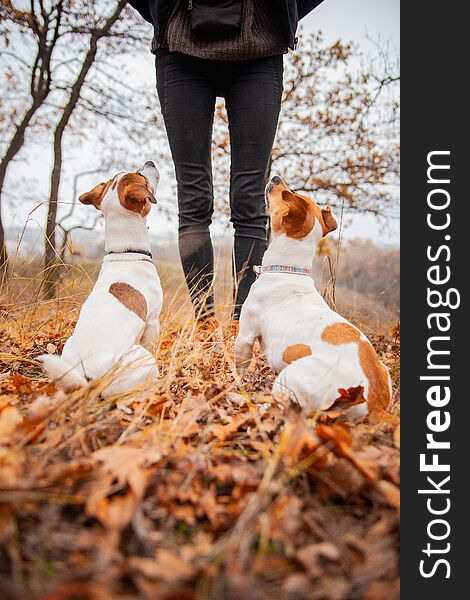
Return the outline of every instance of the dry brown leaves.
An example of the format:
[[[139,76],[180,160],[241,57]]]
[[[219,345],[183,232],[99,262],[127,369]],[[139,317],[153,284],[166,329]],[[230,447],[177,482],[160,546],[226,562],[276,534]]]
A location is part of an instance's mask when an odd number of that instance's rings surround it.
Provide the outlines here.
[[[349,427],[330,417],[325,423],[301,414],[295,407],[276,404],[270,393],[272,375],[261,357],[241,390],[234,381],[229,353],[211,352],[206,339],[203,350],[192,344],[177,344],[178,331],[165,338],[159,361],[172,382],[163,377],[150,394],[103,401],[91,387],[67,396],[56,391],[29,363],[7,361],[0,378],[0,586],[4,598],[40,598],[44,600],[142,598],[170,600],[226,598],[243,599],[393,600],[398,594],[399,436],[396,417]]]

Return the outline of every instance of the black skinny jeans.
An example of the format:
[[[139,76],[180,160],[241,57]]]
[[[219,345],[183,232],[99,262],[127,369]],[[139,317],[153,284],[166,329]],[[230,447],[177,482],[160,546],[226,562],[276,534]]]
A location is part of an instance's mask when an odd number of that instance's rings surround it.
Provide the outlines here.
[[[234,318],[238,318],[241,307],[255,278],[252,266],[260,263],[267,246],[267,217],[265,211],[264,190],[269,159],[273,144],[279,115],[282,90],[283,55],[243,61],[229,61],[207,60],[161,49],[156,56],[157,88],[176,172],[179,214],[179,248],[183,269],[197,315],[211,314],[213,310],[212,284],[214,271],[214,260],[209,228],[213,212],[213,191],[211,161],[211,142],[216,96],[225,97],[229,127],[231,151],[230,196],[231,221],[235,230],[234,253],[234,267],[236,275]]]

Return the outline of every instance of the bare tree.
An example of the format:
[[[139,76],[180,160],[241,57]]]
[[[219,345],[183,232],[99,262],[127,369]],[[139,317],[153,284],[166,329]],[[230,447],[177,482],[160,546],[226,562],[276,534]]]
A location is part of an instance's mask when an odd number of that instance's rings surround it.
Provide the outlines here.
[[[271,170],[282,173],[294,189],[315,194],[320,201],[328,201],[334,206],[389,216],[392,211],[399,173],[399,147],[395,121],[389,106],[379,102],[379,96],[374,88],[372,70],[353,66],[360,57],[353,45],[337,42],[329,47],[323,45],[319,35],[305,39],[302,52],[287,64],[282,111],[277,137],[271,160]]]
[[[98,24],[90,28],[90,39],[88,49],[82,58],[81,67],[68,92],[68,98],[61,112],[59,120],[54,130],[53,151],[53,164],[50,181],[50,191],[46,224],[45,247],[45,268],[44,291],[46,299],[52,297],[54,293],[54,287],[57,280],[57,271],[54,267],[56,263],[56,227],[58,199],[62,170],[63,156],[62,147],[64,134],[74,111],[79,103],[80,95],[86,79],[96,59],[100,40],[111,35],[112,28],[119,18],[126,4],[126,0],[119,0],[114,6],[112,11],[102,24]],[[82,26],[81,34],[87,30]]]
[[[131,78],[126,80],[125,70],[126,56],[141,52],[148,52],[150,28],[133,11],[127,8],[125,0],[42,0],[32,1],[30,11],[23,11],[7,0],[0,0],[0,35],[3,42],[1,56],[7,67],[2,77],[12,90],[5,102],[0,102],[0,147],[5,146],[2,162],[1,192],[4,185],[7,169],[27,139],[47,145],[51,135],[53,155],[49,186],[45,239],[45,293],[49,298],[53,293],[54,283],[57,278],[55,263],[60,261],[63,248],[60,242],[56,248],[56,229],[63,175],[65,143],[76,149],[92,137],[96,140],[93,168],[106,162],[100,154],[124,155],[126,146],[147,147],[151,138],[157,138],[159,130],[156,121],[155,92],[153,86],[136,84]],[[24,94],[29,79],[33,101],[24,115],[15,115],[18,97]],[[6,248],[3,228],[0,228],[3,259],[1,264],[6,264]],[[15,64],[21,64],[22,77],[15,77]],[[25,138],[27,128],[32,128],[36,135]],[[12,140],[6,145],[1,139],[9,136]],[[36,60],[31,53],[32,47],[36,48]]]
[[[0,0],[0,19],[2,23],[1,35],[3,46],[1,53],[2,57],[7,56],[17,64],[29,70],[29,103],[18,119],[12,122],[11,135],[7,143],[0,162],[0,281],[5,273],[7,262],[7,256],[5,234],[1,216],[1,200],[8,168],[24,144],[26,132],[36,114],[40,110],[52,90],[52,57],[58,42],[64,15],[64,0],[58,0],[47,3],[33,1],[29,2],[29,10],[19,10],[10,0]],[[21,51],[11,47],[10,41],[14,34],[21,35],[33,42],[34,54],[31,58],[31,64],[21,56]]]
[[[377,48],[374,61],[366,60],[354,46],[339,41],[331,45],[325,45],[320,35],[303,36],[301,51],[288,57],[285,62],[284,89],[279,125],[269,167],[269,172],[281,174],[293,189],[313,194],[321,202],[328,202],[333,206],[381,215],[387,217],[395,212],[399,172],[398,103],[396,65],[388,60],[386,69],[382,49]],[[225,187],[228,181],[230,152],[225,110],[221,103],[217,110],[213,150],[219,162],[216,177],[216,189],[220,204],[226,196]],[[392,93],[389,98],[384,97],[385,87]]]
[[[105,173],[109,171],[110,165],[88,170],[77,173],[74,177],[72,196],[69,210],[61,216],[60,220],[57,221],[57,228],[59,229],[61,236],[60,242],[56,242],[56,251],[60,259],[60,264],[64,265],[67,259],[66,255],[68,250],[70,250],[70,245],[73,232],[79,230],[86,230],[90,231],[94,230],[101,216],[100,213],[92,213],[92,219],[88,218],[84,221],[80,220],[76,220],[72,221],[77,205],[79,182],[82,178]]]

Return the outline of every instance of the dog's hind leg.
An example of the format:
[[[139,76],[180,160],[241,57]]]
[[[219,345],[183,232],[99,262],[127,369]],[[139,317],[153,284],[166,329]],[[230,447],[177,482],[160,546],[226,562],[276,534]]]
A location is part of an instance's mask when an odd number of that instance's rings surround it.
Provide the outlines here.
[[[234,353],[235,365],[238,375],[242,379],[246,370],[250,364],[252,358],[253,352],[253,346],[254,342],[244,341],[237,338],[234,349]]]
[[[155,348],[157,341],[158,335],[159,337],[160,328],[158,320],[156,322],[151,324],[147,324],[147,325],[143,333],[141,338],[140,343],[144,348],[151,352]]]
[[[249,366],[253,355],[253,348],[257,336],[255,330],[249,318],[245,318],[246,308],[246,304],[242,310],[242,317],[240,321],[240,327],[234,346],[234,359],[235,367],[240,379],[242,379],[246,370]]]
[[[287,365],[277,376],[274,382],[272,390],[275,396],[287,396],[303,408],[310,410],[321,410],[327,408],[333,403],[335,396],[331,398],[332,392],[329,380],[327,373],[328,369],[328,365],[324,358],[309,355],[298,359]]]
[[[117,372],[117,376],[105,390],[105,395],[109,396],[125,392],[134,389],[138,389],[143,390],[149,387],[159,376],[158,366],[153,355],[141,345],[134,345],[127,353],[123,355],[116,366]]]
[[[360,378],[361,374],[357,372],[346,363],[326,357],[307,356],[293,362],[284,368],[277,376],[272,389],[274,396],[280,399],[289,397],[303,408],[309,411],[328,410],[339,396],[339,388],[356,387],[364,383]],[[367,415],[368,409],[366,402],[352,407],[348,412],[347,417],[351,419],[361,418]]]

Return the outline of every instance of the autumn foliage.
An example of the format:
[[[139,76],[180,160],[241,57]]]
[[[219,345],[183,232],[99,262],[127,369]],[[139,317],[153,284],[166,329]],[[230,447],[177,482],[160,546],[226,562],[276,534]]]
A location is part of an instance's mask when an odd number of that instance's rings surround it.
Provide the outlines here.
[[[147,598],[152,599],[247,598],[391,600],[398,597],[399,441],[397,391],[388,412],[351,427],[334,417],[304,414],[295,405],[276,403],[270,392],[273,375],[263,357],[258,355],[243,384],[234,373],[231,353],[235,331],[225,324],[223,341],[213,329],[197,327],[187,316],[186,306],[177,311],[176,299],[168,301],[162,319],[161,347],[157,356],[163,376],[148,393],[134,392],[105,400],[100,397],[103,381],[92,382],[85,389],[66,395],[44,378],[34,357],[42,353],[60,351],[75,322],[81,299],[77,290],[64,290],[62,299],[39,305],[24,291],[2,305],[0,353],[0,586],[2,598],[87,599]],[[399,336],[396,330],[372,339],[397,383]]]

